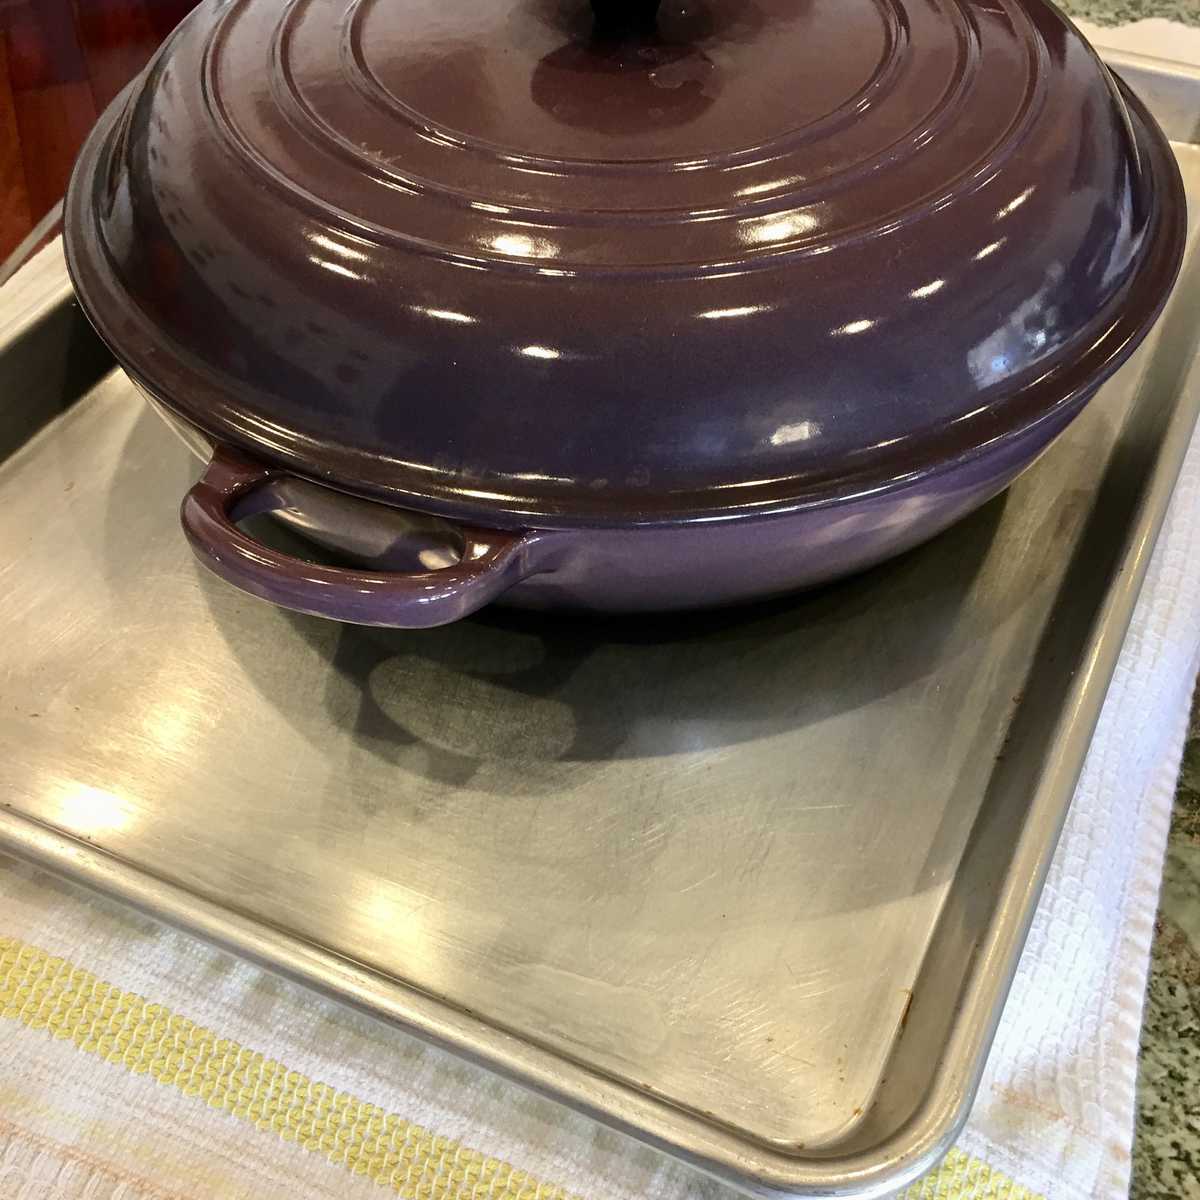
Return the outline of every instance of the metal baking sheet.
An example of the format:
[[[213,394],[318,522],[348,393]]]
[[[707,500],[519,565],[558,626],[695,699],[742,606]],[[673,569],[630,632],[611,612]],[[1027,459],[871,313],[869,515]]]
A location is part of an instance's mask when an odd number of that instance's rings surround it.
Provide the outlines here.
[[[0,846],[177,923],[533,1085],[756,1194],[881,1195],[933,1165],[964,1120],[1196,414],[1200,388],[1184,383],[1195,358],[1200,281],[1195,253],[1155,336],[1039,464],[1002,498],[933,543],[863,577],[764,608],[629,622],[491,613],[446,629],[412,633],[353,628],[292,616],[240,595],[194,566],[176,522],[176,504],[196,472],[192,460],[108,360],[71,302],[59,255],[40,257],[0,294],[0,584],[5,616],[0,658]],[[1183,70],[1124,58],[1119,65],[1174,136],[1194,207],[1200,195],[1200,80]]]

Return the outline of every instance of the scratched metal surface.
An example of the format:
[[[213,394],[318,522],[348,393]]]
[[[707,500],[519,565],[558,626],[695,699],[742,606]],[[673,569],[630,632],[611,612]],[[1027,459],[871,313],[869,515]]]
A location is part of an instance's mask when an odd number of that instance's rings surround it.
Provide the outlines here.
[[[9,379],[0,408],[0,584],[7,631],[0,658],[0,843],[191,927],[561,1095],[753,1190],[878,1192],[911,1176],[943,1148],[963,1115],[1195,412],[1180,383],[1194,348],[1194,270],[1158,333],[1042,462],[1001,499],[933,543],[867,576],[762,609],[632,622],[493,613],[446,629],[412,633],[353,628],[288,615],[238,594],[193,565],[176,523],[176,503],[195,474],[187,452],[106,363],[63,292],[60,263],[41,259],[22,296],[0,295],[0,376]],[[31,342],[77,368],[31,380]],[[1193,197],[1200,182],[1200,153],[1180,148]]]
[[[859,582],[758,613],[631,624],[562,622],[498,614],[433,632],[380,632],[291,616],[243,597],[196,568],[178,531],[174,503],[191,482],[193,462],[118,374],[112,374],[0,474],[0,546],[30,538],[55,549],[53,569],[30,574],[19,557],[0,568],[12,628],[30,631],[5,652],[3,695],[21,701],[0,714],[0,789],[26,813],[164,872],[174,881],[397,977],[667,1097],[684,1099],[755,1136],[816,1145],[838,1140],[869,1103],[1030,660],[1029,630],[1042,624],[1063,569],[1045,525],[1087,515],[1078,498],[1035,517],[1022,489],[926,552]],[[1057,455],[1077,476],[1110,424],[1099,412]]]

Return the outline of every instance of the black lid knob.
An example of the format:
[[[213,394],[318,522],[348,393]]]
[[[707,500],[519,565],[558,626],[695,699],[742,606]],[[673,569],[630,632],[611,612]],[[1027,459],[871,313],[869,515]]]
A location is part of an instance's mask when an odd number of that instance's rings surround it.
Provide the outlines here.
[[[591,0],[597,33],[607,36],[650,32],[655,28],[661,0]]]

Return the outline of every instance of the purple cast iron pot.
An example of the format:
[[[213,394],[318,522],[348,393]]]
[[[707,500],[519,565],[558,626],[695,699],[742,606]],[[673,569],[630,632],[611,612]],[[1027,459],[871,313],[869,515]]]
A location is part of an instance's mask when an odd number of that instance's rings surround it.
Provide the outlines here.
[[[1056,9],[1039,0],[680,0],[669,4],[523,0],[456,6],[429,0],[236,0],[201,5],[102,119],[81,154],[67,198],[65,249],[80,302],[133,380],[210,465],[182,503],[183,528],[200,560],[241,589],[295,610],[360,623],[422,628],[455,620],[491,602],[628,611],[725,604],[802,588],[861,569],[924,541],[998,493],[1048,445],[1147,333],[1168,297],[1182,253],[1186,212],[1176,164],[1159,129]],[[238,523],[268,511],[356,564],[316,565],[273,548]]]

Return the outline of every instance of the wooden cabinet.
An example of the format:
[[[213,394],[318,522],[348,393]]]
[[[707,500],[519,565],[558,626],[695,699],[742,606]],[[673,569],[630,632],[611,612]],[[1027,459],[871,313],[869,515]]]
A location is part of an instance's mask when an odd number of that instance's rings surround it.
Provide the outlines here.
[[[62,197],[75,153],[97,116],[194,5],[196,0],[1,0],[0,5],[0,260],[8,255],[38,220]]]

